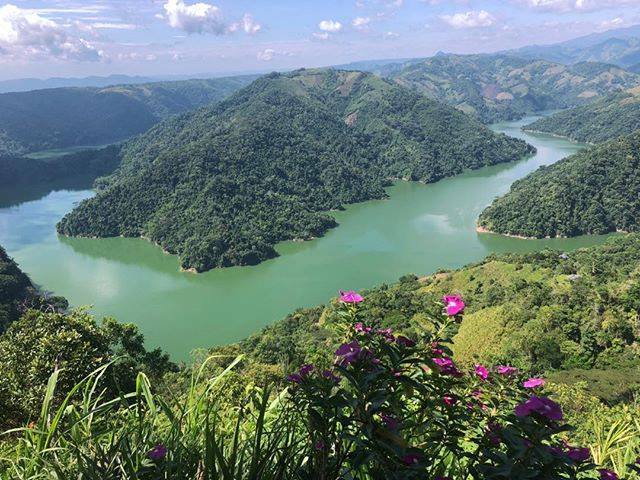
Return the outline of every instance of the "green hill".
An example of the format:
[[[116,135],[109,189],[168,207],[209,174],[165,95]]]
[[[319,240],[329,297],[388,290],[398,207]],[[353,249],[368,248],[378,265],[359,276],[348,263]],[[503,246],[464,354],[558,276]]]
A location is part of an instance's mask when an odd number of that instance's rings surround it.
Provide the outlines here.
[[[0,185],[18,185],[53,182],[63,179],[67,180],[78,177],[95,178],[112,173],[118,166],[121,160],[120,151],[120,146],[114,145],[102,149],[88,150],[43,160],[23,157],[0,156]]]
[[[393,177],[430,182],[473,168],[515,160],[532,151],[523,141],[496,134],[457,110],[367,73],[326,70],[305,70],[284,75],[274,74],[261,78],[226,101],[164,122],[124,146],[122,166],[110,177],[100,182],[101,192],[65,217],[58,226],[59,232],[68,235],[95,236],[144,236],[181,257],[183,267],[200,271],[223,266],[253,264],[276,255],[274,245],[281,240],[317,237],[337,223],[323,212],[351,203],[385,196],[384,188]]]
[[[512,185],[510,192],[494,201],[480,216],[479,226],[497,233],[520,235],[531,237],[575,236],[582,234],[598,234],[616,231],[640,231],[640,131],[593,147],[564,159],[549,167],[543,167]]]
[[[640,85],[640,76],[609,64],[584,62],[573,65],[563,65],[543,60],[530,60],[507,55],[442,55],[420,60],[412,60],[402,64],[392,64],[381,68],[380,74],[392,79],[401,85],[410,87],[431,97],[445,102],[488,123],[504,120],[518,119],[532,112],[576,106],[589,102],[603,95]]]
[[[592,103],[557,113],[553,115],[540,119],[524,127],[525,130],[549,133],[564,136],[577,141],[593,143],[600,143],[624,135],[629,135],[640,128],[640,88],[636,87],[622,92],[608,95]]]
[[[241,76],[225,78],[152,83],[136,85],[120,85],[101,88],[65,88],[49,89],[26,92],[0,94],[0,155],[18,155],[42,150],[87,145],[102,145],[115,142],[143,132],[155,124],[171,115],[187,111],[222,99],[254,80],[257,76]]]

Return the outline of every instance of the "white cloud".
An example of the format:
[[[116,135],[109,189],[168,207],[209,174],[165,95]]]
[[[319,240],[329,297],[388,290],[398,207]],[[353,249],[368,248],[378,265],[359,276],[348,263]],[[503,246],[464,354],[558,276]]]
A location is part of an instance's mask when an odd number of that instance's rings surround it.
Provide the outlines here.
[[[603,21],[598,26],[599,30],[607,30],[627,26],[627,22],[622,18],[621,17],[617,17],[612,19]]]
[[[102,52],[98,50],[87,40],[69,34],[62,26],[51,20],[43,17],[34,11],[20,8],[10,3],[0,7],[0,54],[16,58],[26,58],[53,57],[67,60],[96,61],[102,57]]]
[[[257,59],[263,61],[269,61],[273,60],[276,56],[283,56],[288,57],[294,55],[290,52],[284,51],[279,51],[271,48],[267,48],[257,53]]]
[[[370,17],[356,17],[352,22],[352,26],[356,28],[357,29],[366,29],[369,24],[371,20]]]
[[[234,23],[229,27],[229,31],[234,32],[242,29],[245,33],[252,35],[257,33],[263,28],[260,24],[256,22],[251,14],[245,13],[242,20],[239,22]]]
[[[496,22],[496,18],[491,14],[483,9],[479,11],[470,11],[462,13],[457,13],[453,15],[445,15],[441,16],[441,19],[455,28],[470,28],[487,27],[491,26]]]
[[[100,22],[97,22],[90,24],[90,27],[97,29],[105,29],[126,30],[134,30],[138,28],[137,25],[131,24],[122,23]]]
[[[338,32],[342,30],[343,26],[339,21],[327,20],[322,20],[319,24],[318,26],[320,30],[327,32],[334,32],[332,33]]]
[[[591,11],[600,9],[618,7],[623,6],[640,5],[640,0],[518,0],[518,2],[532,8],[544,11],[569,12],[570,11]]]
[[[164,6],[168,23],[171,27],[183,30],[188,33],[210,33],[218,35],[224,34],[226,30],[226,26],[219,8],[213,5],[205,3],[197,3],[189,5],[185,4],[183,0],[167,0]]]
[[[330,38],[330,34],[326,32],[321,32],[323,33],[313,33],[313,37],[316,39],[321,40],[327,40]]]

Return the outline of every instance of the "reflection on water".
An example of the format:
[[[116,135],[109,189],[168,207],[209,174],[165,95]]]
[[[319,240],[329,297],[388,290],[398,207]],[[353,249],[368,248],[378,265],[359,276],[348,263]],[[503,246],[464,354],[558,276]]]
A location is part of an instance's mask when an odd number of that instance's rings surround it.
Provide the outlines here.
[[[92,195],[91,191],[70,189],[52,192],[41,198],[42,193],[21,191],[12,207],[0,208],[0,241],[37,283],[68,298],[75,305],[93,304],[96,314],[116,316],[119,320],[139,324],[150,346],[161,346],[179,359],[184,359],[193,348],[239,340],[297,308],[326,302],[340,288],[364,288],[392,281],[409,272],[424,274],[443,268],[455,268],[481,259],[491,252],[530,251],[548,247],[570,249],[602,242],[604,237],[583,237],[572,239],[522,240],[475,232],[475,220],[482,210],[497,196],[506,192],[512,182],[542,165],[550,164],[580,149],[580,145],[553,137],[525,134],[518,129],[528,120],[501,124],[493,128],[527,140],[539,149],[536,155],[518,162],[481,169],[429,185],[401,182],[389,188],[390,198],[353,205],[334,214],[340,225],[321,238],[310,242],[284,242],[276,247],[281,256],[256,266],[216,270],[197,275],[179,271],[179,260],[144,240],[119,238],[101,239],[58,238],[54,224],[79,201]]]

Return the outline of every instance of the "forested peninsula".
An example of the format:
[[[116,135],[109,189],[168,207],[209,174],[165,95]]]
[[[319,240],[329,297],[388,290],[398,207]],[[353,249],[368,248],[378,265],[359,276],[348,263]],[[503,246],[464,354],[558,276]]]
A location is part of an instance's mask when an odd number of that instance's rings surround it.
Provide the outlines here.
[[[180,256],[182,268],[202,271],[217,267],[254,264],[277,255],[274,247],[280,240],[316,238],[337,223],[325,212],[353,202],[385,197],[384,187],[397,178],[430,182],[470,169],[516,160],[533,151],[525,142],[493,133],[489,129],[455,109],[370,74],[322,69],[267,75],[225,101],[166,121],[123,146],[121,166],[114,174],[100,181],[101,189],[96,197],[83,202],[59,223],[58,232],[69,236],[143,236]]]
[[[553,165],[541,168],[524,178],[514,183],[507,194],[495,200],[480,216],[478,223],[480,228],[497,233],[539,238],[548,237],[569,237],[584,234],[600,234],[618,231],[635,232],[640,230],[640,199],[638,195],[640,188],[640,131],[590,148],[566,158]]]
[[[524,127],[524,130],[564,136],[576,141],[592,143],[601,143],[623,135],[628,135],[640,129],[640,86],[622,92],[609,95],[586,105],[558,112],[553,115],[542,118]]]

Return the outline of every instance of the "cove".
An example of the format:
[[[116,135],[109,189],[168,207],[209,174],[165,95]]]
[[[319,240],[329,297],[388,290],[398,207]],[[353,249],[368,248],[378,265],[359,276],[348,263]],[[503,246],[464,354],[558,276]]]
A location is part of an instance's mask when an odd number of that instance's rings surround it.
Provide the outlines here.
[[[149,347],[161,346],[176,360],[187,360],[192,349],[238,341],[298,308],[325,303],[340,289],[361,289],[396,280],[406,273],[427,274],[440,269],[456,268],[481,259],[493,252],[523,252],[550,247],[567,250],[602,242],[606,236],[588,236],[569,239],[523,240],[475,232],[475,221],[482,210],[497,196],[505,193],[513,182],[542,165],[548,165],[585,147],[557,137],[522,132],[520,128],[538,117],[529,117],[522,120],[493,125],[492,129],[524,139],[538,148],[537,155],[520,161],[473,171],[429,185],[399,181],[389,189],[390,199],[352,205],[335,214],[340,226],[319,239],[305,243],[285,242],[276,247],[282,256],[253,267],[238,267],[211,271],[198,275],[180,272],[177,258],[165,254],[157,247],[141,239],[83,239],[57,237],[55,223],[78,202],[94,194],[87,186],[52,186],[49,192],[39,187],[3,193],[0,204],[0,243],[41,288],[67,297],[73,306],[92,305],[91,311],[99,316],[110,316],[139,325]]]

